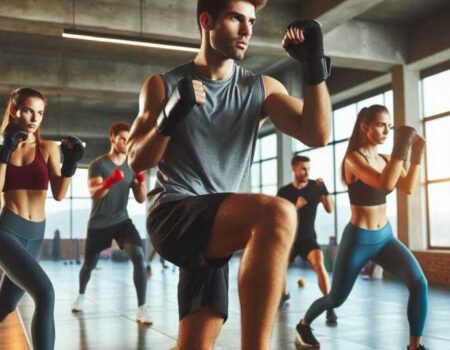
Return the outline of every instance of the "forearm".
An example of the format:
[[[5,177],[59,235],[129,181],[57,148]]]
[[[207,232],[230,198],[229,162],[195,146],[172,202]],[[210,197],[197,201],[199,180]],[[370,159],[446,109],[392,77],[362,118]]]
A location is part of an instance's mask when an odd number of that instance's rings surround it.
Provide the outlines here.
[[[333,205],[334,205],[331,195],[327,194],[329,195],[325,195],[322,202],[324,206],[326,212],[328,213],[332,213],[333,209]]]
[[[162,135],[158,133],[155,127],[154,127],[148,132],[128,140],[127,149],[129,167],[135,172],[147,170],[157,165],[163,157],[170,138]]]
[[[134,186],[133,189],[134,196],[137,202],[139,203],[143,203],[146,199],[147,191],[147,187],[145,183],[146,182],[140,182],[136,181]]]
[[[391,158],[386,166],[383,170],[380,175],[380,188],[384,190],[390,191],[395,188],[400,178],[402,171],[403,164],[403,160],[398,159],[394,158]]]
[[[328,142],[330,134],[331,110],[331,106],[329,94],[325,82],[323,82],[317,85],[305,87],[305,96],[302,121],[303,137],[304,143],[312,147],[318,147],[325,146]]]
[[[406,194],[412,194],[416,186],[418,180],[420,169],[420,164],[417,164],[411,163],[409,168],[405,177],[401,179],[400,180],[397,187],[399,189]]]
[[[58,176],[53,179],[51,183],[52,191],[53,196],[55,200],[60,201],[65,197],[71,181],[71,177]]]
[[[5,163],[0,163],[0,190],[3,190],[5,184],[5,180],[6,170],[7,164]]]
[[[103,187],[103,184],[97,184],[99,185],[94,185],[90,186],[89,190],[90,192],[90,197],[93,199],[99,199],[104,197],[108,194],[109,190],[108,188]]]

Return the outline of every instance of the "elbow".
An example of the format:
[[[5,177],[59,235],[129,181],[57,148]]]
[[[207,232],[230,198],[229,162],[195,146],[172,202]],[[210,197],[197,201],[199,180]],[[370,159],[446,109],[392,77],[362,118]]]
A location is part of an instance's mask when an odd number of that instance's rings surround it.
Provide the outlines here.
[[[57,194],[53,196],[55,200],[59,202],[63,200],[64,198],[64,196],[60,194]]]

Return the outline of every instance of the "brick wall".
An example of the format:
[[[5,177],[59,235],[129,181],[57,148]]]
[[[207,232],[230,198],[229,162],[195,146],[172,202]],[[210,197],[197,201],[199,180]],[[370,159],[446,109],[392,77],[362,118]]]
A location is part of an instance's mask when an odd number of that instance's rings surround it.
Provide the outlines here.
[[[414,251],[413,253],[419,262],[427,278],[430,285],[437,285],[446,286],[450,287],[450,252],[446,251]]]

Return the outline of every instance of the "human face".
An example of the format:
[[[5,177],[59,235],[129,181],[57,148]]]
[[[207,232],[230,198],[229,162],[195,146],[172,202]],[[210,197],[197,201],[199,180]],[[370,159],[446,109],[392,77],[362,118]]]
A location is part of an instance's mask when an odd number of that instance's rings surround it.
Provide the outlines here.
[[[226,59],[233,59],[240,60],[244,58],[253,30],[253,26],[256,22],[255,13],[255,7],[250,2],[242,1],[231,1],[228,9],[222,12],[214,23],[211,31],[210,40],[210,46],[218,52],[222,54]]]
[[[310,166],[309,162],[296,162],[298,163],[294,164],[292,168],[296,182],[305,183],[307,182],[309,178]]]
[[[121,154],[126,154],[126,143],[129,133],[129,131],[127,131],[123,130],[114,136],[111,136],[110,141],[111,139],[111,144],[115,152]]]
[[[37,97],[28,97],[20,107],[16,110],[13,110],[12,113],[13,117],[12,121],[24,129],[28,133],[33,133],[37,131],[42,121],[44,113],[45,105],[44,101]]]
[[[383,112],[379,112],[374,116],[374,120],[367,124],[362,123],[362,130],[365,136],[367,142],[374,145],[383,144],[388,136],[391,125],[390,118],[389,114]]]

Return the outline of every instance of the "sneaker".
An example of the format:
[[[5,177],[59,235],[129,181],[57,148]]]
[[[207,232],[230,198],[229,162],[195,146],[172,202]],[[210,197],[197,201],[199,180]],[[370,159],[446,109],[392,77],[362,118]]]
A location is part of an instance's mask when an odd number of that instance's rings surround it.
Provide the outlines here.
[[[285,305],[286,301],[290,299],[290,294],[288,293],[283,293],[280,300],[279,308],[281,308]]]
[[[326,324],[330,325],[334,325],[337,324],[337,318],[338,318],[334,310],[335,309],[329,309],[331,310],[327,310],[326,315]]]
[[[78,296],[72,305],[72,309],[71,307],[72,312],[82,312],[84,307],[84,295],[80,294]]]
[[[299,323],[300,324],[297,324],[295,332],[296,340],[295,339],[296,344],[300,346],[300,348],[313,348],[317,349],[320,348],[320,344],[314,336],[312,332],[312,328],[310,326]]]
[[[162,264],[163,269],[165,269],[169,268],[169,264],[168,266],[165,260],[166,259],[161,258],[160,260],[161,266]]]
[[[136,321],[141,324],[149,326],[153,324],[151,317],[148,315],[147,310],[144,305],[140,307],[138,307],[136,318]]]
[[[417,346],[415,350],[429,350],[429,348],[428,348],[421,344],[420,346],[419,344],[418,348]],[[411,349],[410,348],[409,345],[407,345],[407,350]]]

